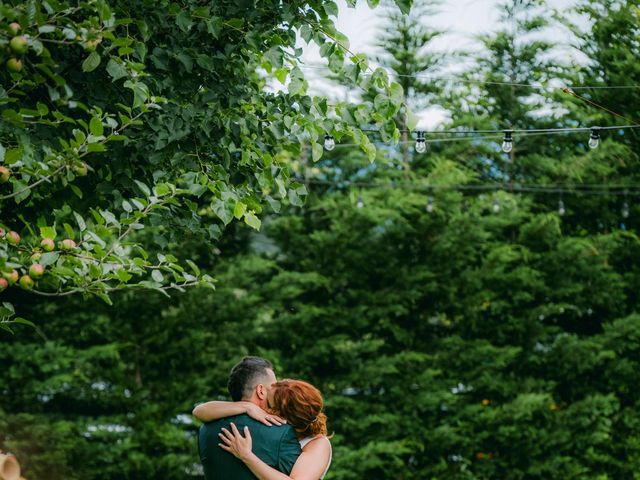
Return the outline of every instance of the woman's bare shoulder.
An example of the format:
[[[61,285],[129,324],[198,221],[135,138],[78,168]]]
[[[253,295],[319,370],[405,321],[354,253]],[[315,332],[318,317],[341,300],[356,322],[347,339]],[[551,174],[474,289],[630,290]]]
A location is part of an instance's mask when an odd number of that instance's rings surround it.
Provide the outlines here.
[[[318,435],[307,442],[302,451],[309,452],[331,452],[331,445],[330,441],[328,437],[324,435]]]

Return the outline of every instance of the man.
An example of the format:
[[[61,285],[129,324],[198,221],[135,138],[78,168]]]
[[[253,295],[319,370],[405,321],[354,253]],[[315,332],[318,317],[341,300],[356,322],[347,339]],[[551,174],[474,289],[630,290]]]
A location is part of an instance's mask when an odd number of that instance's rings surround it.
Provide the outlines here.
[[[300,446],[292,427],[288,425],[268,426],[244,414],[207,422],[200,428],[198,442],[199,453],[206,480],[255,480],[255,477],[244,463],[218,446],[220,442],[219,436],[223,427],[229,429],[231,421],[242,431],[245,426],[249,426],[253,440],[253,452],[267,464],[288,475],[301,452]],[[277,380],[271,363],[259,357],[247,356],[232,368],[228,382],[228,389],[234,401],[247,401],[253,403],[266,410],[268,406],[267,399],[270,388]]]

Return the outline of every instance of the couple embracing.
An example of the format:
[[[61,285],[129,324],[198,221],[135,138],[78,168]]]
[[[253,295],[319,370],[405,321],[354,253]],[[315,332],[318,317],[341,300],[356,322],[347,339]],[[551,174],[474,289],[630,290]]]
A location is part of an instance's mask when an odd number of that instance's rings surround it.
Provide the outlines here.
[[[261,480],[318,480],[324,478],[331,462],[332,450],[327,431],[322,397],[318,389],[306,382],[298,380],[277,380],[272,364],[261,357],[246,357],[233,367],[229,376],[228,387],[233,402],[213,401],[197,405],[192,414],[205,423],[199,430],[198,448],[206,480],[248,480],[257,478]]]

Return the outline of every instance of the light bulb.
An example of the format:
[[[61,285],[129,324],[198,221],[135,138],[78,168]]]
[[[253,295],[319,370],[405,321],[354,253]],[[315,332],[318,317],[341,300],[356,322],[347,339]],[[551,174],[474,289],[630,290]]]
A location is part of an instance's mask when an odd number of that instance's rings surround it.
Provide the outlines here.
[[[500,208],[500,204],[499,199],[496,198],[493,203],[492,209],[494,213],[499,213],[501,206]]]
[[[335,147],[335,140],[333,136],[326,134],[324,137],[324,148],[328,151],[332,151]]]
[[[418,153],[423,153],[425,152],[427,147],[426,142],[424,136],[424,132],[418,131],[417,133],[417,137],[415,145],[415,151]]]
[[[563,216],[566,212],[565,206],[563,201],[561,200],[559,200],[558,207],[558,212],[560,216]]]
[[[505,130],[504,132],[504,136],[503,140],[502,147],[503,152],[507,153],[511,152],[513,148],[512,131],[510,130]]]
[[[624,218],[628,218],[629,216],[629,206],[627,202],[624,202],[622,210],[622,217]]]
[[[428,213],[432,213],[434,208],[433,203],[433,197],[431,196],[429,196],[427,201],[426,210]]]
[[[356,205],[356,207],[359,209],[363,208],[364,205],[363,200],[361,196],[359,196]]]
[[[598,127],[592,127],[591,130],[590,139],[589,137],[588,146],[592,149],[598,148],[600,135],[599,132],[600,128]]]

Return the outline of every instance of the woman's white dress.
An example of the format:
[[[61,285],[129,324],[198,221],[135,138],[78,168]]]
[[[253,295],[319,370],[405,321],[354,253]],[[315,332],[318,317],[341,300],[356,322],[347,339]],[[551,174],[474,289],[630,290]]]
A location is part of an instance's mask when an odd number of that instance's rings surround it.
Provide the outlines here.
[[[320,480],[324,478],[328,471],[332,460],[332,451],[331,444],[329,440],[326,436],[322,435],[321,438],[323,438],[329,443],[330,447],[330,456],[329,461],[324,472],[320,478]],[[311,441],[318,437],[307,437],[299,441],[302,449]]]

